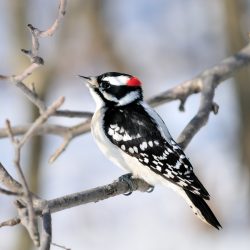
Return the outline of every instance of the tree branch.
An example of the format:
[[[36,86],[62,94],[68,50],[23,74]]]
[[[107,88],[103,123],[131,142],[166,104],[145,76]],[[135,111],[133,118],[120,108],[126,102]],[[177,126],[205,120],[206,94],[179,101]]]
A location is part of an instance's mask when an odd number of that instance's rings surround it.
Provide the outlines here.
[[[151,106],[156,107],[156,106],[176,100],[185,101],[190,95],[198,93],[202,91],[204,84],[204,80],[208,77],[212,77],[215,84],[215,88],[220,83],[226,80],[232,76],[236,71],[242,68],[247,66],[250,62],[250,44],[242,49],[236,54],[225,59],[216,65],[204,71],[198,75],[194,78],[176,86],[149,99],[148,102]]]
[[[1,163],[0,161],[0,182],[13,192],[20,192],[21,189],[22,191],[22,185],[13,178],[7,171]]]
[[[13,134],[11,126],[9,121],[6,121],[7,126],[7,130],[13,144],[15,150],[15,154],[14,161],[19,178],[22,187],[23,195],[22,199],[26,205],[25,207],[20,201],[16,203],[22,224],[26,227],[29,233],[31,238],[36,246],[40,245],[37,217],[34,210],[33,206],[33,202],[32,200],[33,196],[29,189],[27,182],[20,163],[21,157],[21,150],[24,144],[32,137],[36,130],[38,130],[41,124],[45,123],[50,116],[62,105],[64,101],[64,96],[55,101],[46,111],[44,111],[30,127],[28,131],[24,134],[20,140],[16,139]],[[27,207],[27,212],[25,211]]]
[[[84,191],[68,195],[54,199],[48,201],[48,203],[51,213],[57,212],[66,209],[84,204],[90,203],[92,202],[96,202],[113,197],[119,195],[129,193],[127,192],[132,191],[140,190],[138,191],[144,192],[148,190],[151,186],[142,180],[140,179],[131,179],[133,188],[133,190],[131,188],[125,181],[118,180],[110,184],[91,189]]]
[[[180,99],[181,103],[180,107],[182,107],[189,96],[202,92],[205,85],[213,85],[214,90],[221,82],[231,77],[233,73],[242,68],[246,66],[250,63],[250,43],[247,46],[233,56],[229,57],[218,64],[206,70],[194,78],[176,86],[158,95],[149,99],[148,102],[151,106],[155,107],[168,102]],[[42,131],[39,131],[39,135],[46,134],[65,135],[66,130],[70,129],[75,130],[75,126],[70,128],[65,127],[58,125],[50,125],[48,124],[41,127]],[[89,112],[67,111],[59,110],[54,114],[58,116],[75,117],[91,117],[93,113]],[[187,128],[183,131],[181,135],[177,140],[184,148],[186,145],[198,131],[200,128],[200,124],[198,129],[198,126],[196,132],[188,133]],[[85,125],[79,127],[76,134],[73,138],[79,135],[82,135],[90,130],[90,120],[83,124]],[[18,126],[17,128],[13,127],[13,133],[18,134],[22,134],[29,128],[26,126]],[[0,138],[8,136],[5,129],[0,129]],[[208,94],[202,93],[200,98],[203,99]],[[218,106],[213,102],[212,107],[218,109]],[[28,95],[32,96],[29,90]],[[38,107],[43,107],[39,103]],[[201,123],[201,127],[206,123]],[[204,116],[200,119],[204,120]],[[199,110],[202,108],[200,106]],[[191,124],[188,125],[191,127]]]

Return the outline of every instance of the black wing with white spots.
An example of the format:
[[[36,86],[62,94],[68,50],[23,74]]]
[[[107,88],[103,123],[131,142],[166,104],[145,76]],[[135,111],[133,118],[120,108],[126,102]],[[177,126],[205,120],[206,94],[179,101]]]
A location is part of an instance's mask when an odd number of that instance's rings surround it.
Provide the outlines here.
[[[104,127],[105,133],[111,142],[117,146],[126,153],[133,157],[137,158],[139,162],[148,167],[154,172],[160,175],[173,183],[202,197],[202,198],[209,199],[209,194],[193,172],[193,169],[189,161],[182,150],[173,139],[166,140],[162,135],[157,125],[151,117],[139,103],[135,103],[121,107],[108,107],[104,116]]]

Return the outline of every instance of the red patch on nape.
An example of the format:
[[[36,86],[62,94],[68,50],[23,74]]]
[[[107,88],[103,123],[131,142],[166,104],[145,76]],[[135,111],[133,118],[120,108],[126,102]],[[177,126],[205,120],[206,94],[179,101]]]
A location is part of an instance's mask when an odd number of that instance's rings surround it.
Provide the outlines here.
[[[127,86],[138,87],[136,86],[141,86],[142,85],[139,79],[135,77],[133,77],[129,79],[127,83]]]

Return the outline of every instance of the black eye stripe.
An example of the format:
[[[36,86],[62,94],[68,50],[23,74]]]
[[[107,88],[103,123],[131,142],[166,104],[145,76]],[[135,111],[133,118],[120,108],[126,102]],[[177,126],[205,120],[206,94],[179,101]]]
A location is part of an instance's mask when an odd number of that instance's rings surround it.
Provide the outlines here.
[[[130,92],[130,89],[125,86],[117,86],[111,85],[109,89],[106,90],[106,92],[115,96],[119,99],[123,97],[128,93]]]

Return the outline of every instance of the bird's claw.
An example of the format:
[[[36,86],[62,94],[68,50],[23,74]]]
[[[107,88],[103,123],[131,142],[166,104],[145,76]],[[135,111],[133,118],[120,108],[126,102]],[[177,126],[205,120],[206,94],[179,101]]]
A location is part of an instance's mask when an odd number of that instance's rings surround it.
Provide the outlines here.
[[[131,173],[128,174],[126,174],[119,177],[119,181],[120,181],[124,182],[128,184],[129,188],[130,191],[126,193],[123,194],[126,196],[128,196],[132,194],[132,193],[136,188],[132,180],[131,181],[132,175]]]
[[[150,186],[146,192],[149,193],[153,192],[154,190],[154,186]]]

